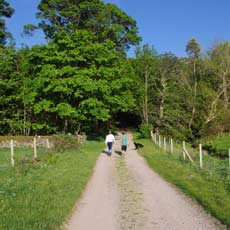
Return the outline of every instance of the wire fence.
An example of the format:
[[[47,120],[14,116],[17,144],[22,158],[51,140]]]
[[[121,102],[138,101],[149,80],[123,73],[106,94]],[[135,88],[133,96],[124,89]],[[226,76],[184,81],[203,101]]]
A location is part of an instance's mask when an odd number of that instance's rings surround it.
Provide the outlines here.
[[[151,132],[151,138],[154,143],[162,150],[166,153],[170,154],[175,157],[177,157],[185,162],[190,162],[192,166],[200,170],[208,175],[213,176],[217,176],[220,180],[230,179],[230,148],[228,149],[227,158],[223,159],[219,159],[215,157],[210,156],[207,152],[203,150],[201,142],[198,147],[199,148],[194,148],[184,141],[180,142],[176,141],[171,138],[167,138],[159,134]]]
[[[50,142],[48,138],[36,137],[28,138],[30,139],[27,138],[23,140],[22,139],[16,140],[10,139],[12,140],[7,140],[1,141],[0,146],[0,165],[7,165],[10,163],[13,168],[17,162],[15,161],[19,161],[26,158],[31,159],[36,159],[42,154],[52,147],[53,144]]]

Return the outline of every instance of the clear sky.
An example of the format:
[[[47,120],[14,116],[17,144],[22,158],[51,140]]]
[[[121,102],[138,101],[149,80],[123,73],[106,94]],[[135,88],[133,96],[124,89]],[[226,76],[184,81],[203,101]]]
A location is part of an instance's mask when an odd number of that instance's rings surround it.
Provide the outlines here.
[[[116,4],[120,8],[137,21],[137,25],[142,39],[142,44],[148,44],[155,47],[158,53],[171,52],[180,57],[186,56],[185,47],[187,43],[191,38],[195,38],[200,44],[203,51],[211,47],[215,40],[222,41],[230,40],[230,30],[229,26],[230,20],[230,0],[105,0],[108,4],[108,2]],[[12,32],[16,40],[18,48],[23,43],[29,45],[45,43],[44,41],[42,33],[36,33],[34,37],[30,38],[23,38],[21,35],[22,29],[24,24],[32,23],[36,23],[35,15],[37,6],[40,0],[7,0],[16,11],[13,17],[7,21],[7,27],[10,32]],[[131,49],[129,56],[133,56],[133,52]]]

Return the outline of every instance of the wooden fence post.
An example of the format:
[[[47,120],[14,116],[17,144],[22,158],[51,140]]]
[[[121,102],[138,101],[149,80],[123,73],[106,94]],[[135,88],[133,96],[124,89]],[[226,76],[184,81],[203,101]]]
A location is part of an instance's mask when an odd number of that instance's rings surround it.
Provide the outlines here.
[[[152,142],[153,140],[153,133],[151,129],[150,134]]]
[[[13,168],[14,166],[14,141],[12,140],[10,141],[11,153],[11,164]]]
[[[202,146],[203,145],[199,144],[199,149],[200,163],[200,168],[204,167],[203,166],[202,157]]]
[[[34,148],[34,159],[38,158],[37,157],[37,147],[36,138],[34,138],[34,146],[33,144]]]
[[[171,155],[173,152],[173,141],[174,140],[170,139],[170,147]]]
[[[193,161],[193,160],[186,149],[185,142],[183,142],[183,155],[185,160],[185,155],[187,155],[187,156],[192,163]]]
[[[185,145],[185,141],[183,141],[183,151],[182,149],[183,153],[183,157],[185,160],[185,151],[184,153]]]
[[[161,147],[161,136],[159,134],[159,147]]]
[[[47,137],[46,142],[48,150],[50,147],[49,139]]]

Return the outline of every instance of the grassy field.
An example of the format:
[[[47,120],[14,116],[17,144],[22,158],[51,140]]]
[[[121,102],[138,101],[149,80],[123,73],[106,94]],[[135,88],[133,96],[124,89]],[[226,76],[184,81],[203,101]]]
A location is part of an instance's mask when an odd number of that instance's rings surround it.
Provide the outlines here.
[[[15,166],[16,166],[23,161],[30,160],[28,159],[32,160],[34,157],[34,152],[33,148],[29,148],[23,147],[21,148],[14,148],[14,154]],[[0,169],[1,167],[5,167],[7,168],[11,162],[10,158],[10,154],[11,154],[10,148],[0,148]],[[43,147],[39,147],[38,146],[37,151],[38,158],[40,158],[46,154],[47,153],[47,149]]]
[[[138,139],[137,142],[141,143],[145,146],[138,151],[147,161],[150,166],[160,175],[170,182],[179,187],[183,192],[199,202],[206,210],[221,221],[221,222],[230,227],[230,181],[228,165],[228,160],[219,160],[205,155],[204,162],[204,168],[201,170],[199,166],[198,158],[195,157],[195,162],[191,163],[188,161],[184,161],[181,155],[173,155],[165,153],[149,140],[143,139]]]
[[[203,140],[204,146],[210,153],[211,154],[217,156],[224,157],[228,157],[228,149],[230,149],[230,134],[222,134],[224,135],[215,136],[207,138]]]
[[[45,153],[45,150],[38,152],[38,160],[31,159],[32,149],[27,149],[15,150],[16,160],[15,168],[10,167],[10,162],[8,149],[0,149],[0,229],[12,229],[16,230],[21,229],[60,229],[65,219],[70,213],[76,201],[80,196],[91,174],[97,158],[104,146],[104,142],[88,141],[79,150],[60,153]]]

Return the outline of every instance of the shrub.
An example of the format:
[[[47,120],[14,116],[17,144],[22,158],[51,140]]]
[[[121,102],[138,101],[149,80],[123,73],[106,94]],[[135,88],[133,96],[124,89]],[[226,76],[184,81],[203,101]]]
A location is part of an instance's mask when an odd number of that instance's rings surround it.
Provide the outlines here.
[[[72,135],[68,135],[61,134],[57,135],[54,135],[53,138],[53,142],[54,146],[53,151],[58,152],[63,152],[69,150],[75,150],[79,148],[79,147],[80,142],[78,136]]]
[[[150,124],[141,124],[140,128],[140,132],[141,138],[150,138],[150,134],[153,129],[153,126]]]

